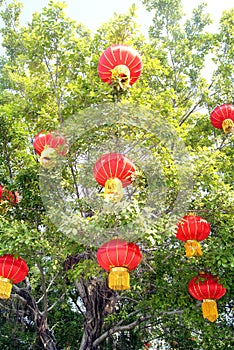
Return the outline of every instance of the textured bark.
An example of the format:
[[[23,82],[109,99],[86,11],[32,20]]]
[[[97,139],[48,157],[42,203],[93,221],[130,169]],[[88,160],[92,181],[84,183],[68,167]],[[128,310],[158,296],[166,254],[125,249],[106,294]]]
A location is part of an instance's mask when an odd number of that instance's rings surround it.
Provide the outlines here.
[[[86,309],[83,335],[79,350],[98,350],[102,349],[98,346],[94,346],[94,343],[97,338],[99,338],[102,332],[104,321],[104,317],[108,314],[112,313],[115,302],[115,293],[108,288],[106,284],[104,285],[97,280],[85,281],[82,279],[76,282],[76,286]]]
[[[28,290],[25,288],[18,288],[18,287],[14,285],[13,288],[13,292],[15,292],[15,296],[19,298],[21,301],[25,303],[25,305],[29,312],[34,323],[35,328],[42,343],[45,350],[59,350],[56,345],[56,342],[50,330],[49,329],[47,322],[47,318],[44,313],[41,312],[38,307],[35,300]]]
[[[56,345],[56,342],[48,327],[47,322],[47,320],[42,317],[37,317],[37,325],[36,327],[41,341],[45,350],[59,350]]]

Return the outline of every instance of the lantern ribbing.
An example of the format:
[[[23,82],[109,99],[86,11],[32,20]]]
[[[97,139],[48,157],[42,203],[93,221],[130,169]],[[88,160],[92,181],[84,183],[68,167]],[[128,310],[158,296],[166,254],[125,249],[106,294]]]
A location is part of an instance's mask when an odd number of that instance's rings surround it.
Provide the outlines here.
[[[210,120],[212,124],[215,128],[222,129],[223,129],[226,134],[231,133],[229,132],[234,132],[234,106],[230,104],[223,104],[221,105],[216,107],[212,112],[210,116]]]
[[[124,90],[131,86],[131,85],[135,83],[141,74],[142,70],[142,61],[138,52],[134,49],[128,46],[124,45],[114,45],[107,48],[102,54],[99,60],[98,65],[98,74],[102,81],[111,84],[115,87],[117,86]]]
[[[123,193],[123,188],[131,184],[133,180],[133,176],[136,170],[135,166],[130,159],[128,159],[125,155],[118,153],[109,153],[101,156],[95,163],[93,171],[95,180],[102,186],[105,188],[104,193],[104,197],[106,201],[118,201],[122,199]]]
[[[109,272],[108,281],[109,288],[116,290],[125,290],[130,288],[130,279],[129,272],[137,267],[142,259],[142,255],[138,246],[133,243],[129,243],[124,240],[120,239],[114,239],[104,244],[97,250],[97,260],[100,266]]]
[[[202,254],[201,246],[199,242],[207,238],[210,232],[210,224],[204,219],[200,217],[193,214],[190,214],[183,217],[181,221],[177,225],[176,238],[187,243],[185,243],[186,257],[190,258],[194,256],[201,256]]]
[[[12,255],[8,254],[5,255],[0,257],[0,298],[4,299],[8,299],[10,296],[12,288],[12,283],[16,284],[20,282],[27,276],[28,272],[28,267],[25,261],[20,257],[16,258]]]
[[[219,299],[226,293],[226,289],[224,288],[222,284],[218,283],[218,278],[210,274],[206,274],[200,273],[199,275],[194,277],[188,284],[188,291],[194,298],[198,300],[202,300],[202,307],[203,317],[207,319],[211,322],[213,322],[217,319],[218,315],[217,305],[215,300]]]
[[[48,168],[49,169],[55,166],[57,157],[60,155],[65,156],[68,151],[68,145],[65,138],[59,134],[53,131],[49,132],[46,132],[42,131],[36,135],[33,141],[33,146],[35,150],[35,151],[40,157],[40,163],[44,168]]]

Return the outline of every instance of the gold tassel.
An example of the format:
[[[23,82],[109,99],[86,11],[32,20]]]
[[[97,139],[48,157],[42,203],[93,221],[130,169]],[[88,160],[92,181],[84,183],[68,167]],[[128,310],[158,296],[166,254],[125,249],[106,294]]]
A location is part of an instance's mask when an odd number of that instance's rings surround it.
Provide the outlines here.
[[[56,149],[52,148],[49,147],[44,149],[41,154],[40,161],[41,166],[47,169],[49,169],[53,168],[56,164],[56,159],[58,155]]]
[[[187,240],[185,244],[186,256],[189,258],[195,256],[202,256],[203,254],[201,248],[201,246],[199,242],[195,240]]]
[[[207,319],[211,322],[214,322],[218,317],[218,313],[216,301],[211,299],[204,299],[202,303],[202,307],[203,317]]]
[[[227,134],[234,131],[234,124],[232,120],[230,119],[225,119],[222,124],[223,132],[224,130],[225,134]]]
[[[6,278],[2,277],[0,277],[0,299],[6,299],[10,298],[12,288],[12,284],[10,280]]]
[[[129,86],[130,80],[130,72],[129,68],[125,65],[117,65],[112,71],[112,83],[117,83],[119,82],[121,87],[124,89],[128,88],[130,85]]]
[[[123,267],[113,267],[110,272],[109,274],[108,281],[108,285],[110,289],[117,290],[125,290],[130,289],[130,278],[129,273],[127,268]]]
[[[118,178],[112,178],[110,179],[109,179],[105,182],[104,197],[107,202],[114,201],[118,202],[119,201],[121,200],[123,196],[123,192],[122,183]]]

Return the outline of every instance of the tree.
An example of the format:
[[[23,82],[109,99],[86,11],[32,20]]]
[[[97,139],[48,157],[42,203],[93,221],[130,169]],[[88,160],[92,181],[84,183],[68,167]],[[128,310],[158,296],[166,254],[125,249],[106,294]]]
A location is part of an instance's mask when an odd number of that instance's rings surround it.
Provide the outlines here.
[[[2,321],[6,325],[2,331],[1,347],[23,349],[93,349],[143,349],[146,342],[167,348],[192,349],[209,349],[212,341],[221,349],[232,348],[232,319],[233,257],[231,244],[233,221],[233,135],[226,136],[213,128],[209,121],[209,113],[218,103],[230,102],[233,94],[232,75],[227,73],[232,59],[231,34],[233,10],[223,14],[220,33],[212,35],[204,31],[211,20],[204,13],[204,4],[194,10],[192,18],[182,23],[181,1],[143,1],[149,10],[156,11],[148,41],[139,33],[134,20],[136,10],[134,6],[125,15],[116,15],[101,27],[93,37],[85,27],[67,18],[64,13],[64,4],[51,1],[25,28],[20,25],[20,5],[14,2],[2,9],[2,17],[5,24],[2,31],[5,54],[1,61],[0,130],[1,183],[10,190],[19,191],[21,200],[15,207],[1,201],[1,254],[9,253],[21,255],[27,262],[30,270],[29,277],[19,285],[14,286],[10,300],[1,302]],[[112,213],[103,211],[103,202],[99,188],[89,174],[92,170],[90,161],[116,143],[120,147],[128,147],[129,152],[137,161],[139,172],[132,190],[128,192],[122,207],[112,207]],[[107,287],[106,275],[96,263],[95,253],[99,245],[117,227],[117,232],[125,237],[137,241],[143,253],[143,261],[136,271],[131,274],[131,290],[117,293]],[[144,73],[130,91],[119,93],[101,82],[97,75],[98,59],[105,48],[117,42],[132,46],[140,52],[144,66]],[[203,257],[186,259],[183,247],[175,237],[175,224],[184,210],[175,210],[179,198],[189,203],[188,209],[207,219],[211,223],[212,233],[203,244]],[[213,324],[204,321],[199,305],[187,292],[188,281],[202,269],[222,277],[227,293],[218,303],[220,314],[219,320]],[[42,129],[65,131],[70,145],[70,151],[63,164],[52,172],[41,169],[32,146],[32,138]],[[207,83],[202,75],[205,57],[212,50],[216,50],[217,69],[212,83]],[[193,168],[193,189],[188,181]],[[54,204],[50,209],[51,197]]]

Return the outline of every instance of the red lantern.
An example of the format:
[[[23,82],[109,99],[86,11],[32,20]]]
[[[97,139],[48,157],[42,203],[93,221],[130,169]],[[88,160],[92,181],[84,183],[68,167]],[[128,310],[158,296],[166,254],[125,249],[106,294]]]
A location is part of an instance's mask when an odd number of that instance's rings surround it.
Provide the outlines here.
[[[0,201],[1,201],[3,193],[4,190],[2,185],[0,183]]]
[[[7,254],[5,255],[0,257],[0,298],[3,299],[8,299],[10,296],[12,288],[12,284],[15,284],[21,282],[27,276],[28,272],[28,267],[25,261],[21,258],[20,257],[16,258],[12,255]]]
[[[68,146],[67,142],[65,138],[59,134],[52,131],[48,133],[42,131],[36,135],[33,141],[33,145],[36,153],[41,156],[40,159],[40,163],[43,167],[47,168],[51,168],[55,165],[55,161],[58,155],[60,155],[65,156],[68,151]]]
[[[218,318],[218,314],[217,305],[215,300],[219,299],[226,293],[226,289],[222,286],[224,285],[218,283],[218,277],[213,275],[209,274],[200,273],[199,275],[195,277],[189,282],[188,287],[189,292],[195,299],[199,300],[203,300],[202,307],[203,317],[207,319],[212,322],[213,322]]]
[[[112,84],[117,85],[124,89],[125,89],[132,85],[138,79],[141,74],[142,70],[142,61],[137,51],[130,47],[123,45],[113,45],[106,49],[101,56],[99,60],[98,67],[98,73],[103,82],[107,82],[108,84]]]
[[[108,281],[109,288],[116,290],[125,290],[130,288],[130,282],[129,271],[134,270],[139,264],[142,258],[141,252],[139,248],[136,244],[132,243],[128,243],[127,241],[120,239],[114,239],[102,245],[97,252],[97,259],[100,266],[109,272]]]
[[[234,106],[230,104],[224,104],[215,108],[212,112],[210,116],[210,118],[211,122],[214,127],[220,129],[224,128],[223,129],[226,134],[232,132],[234,132]]]
[[[16,190],[15,192],[5,190],[4,193],[5,191],[5,198],[11,205],[15,205],[15,204],[19,203],[19,194]]]
[[[189,214],[191,215],[184,216],[181,221],[177,225],[177,230],[176,235],[177,239],[182,240],[180,241],[185,241],[186,256],[190,258],[190,257],[195,256],[201,256],[202,254],[200,243],[197,241],[201,241],[208,237],[210,230],[210,224],[204,219],[200,217],[193,214]]]
[[[133,180],[133,176],[136,170],[135,166],[132,161],[122,154],[118,153],[108,153],[100,157],[96,162],[94,166],[94,178],[101,186],[105,187],[104,194],[105,200],[109,201],[113,200],[118,201],[122,198],[123,194],[123,188],[131,184]]]
[[[13,192],[8,190],[4,187],[0,185],[0,201],[2,200],[11,204],[12,205],[17,204],[19,201],[19,193],[17,191]]]

